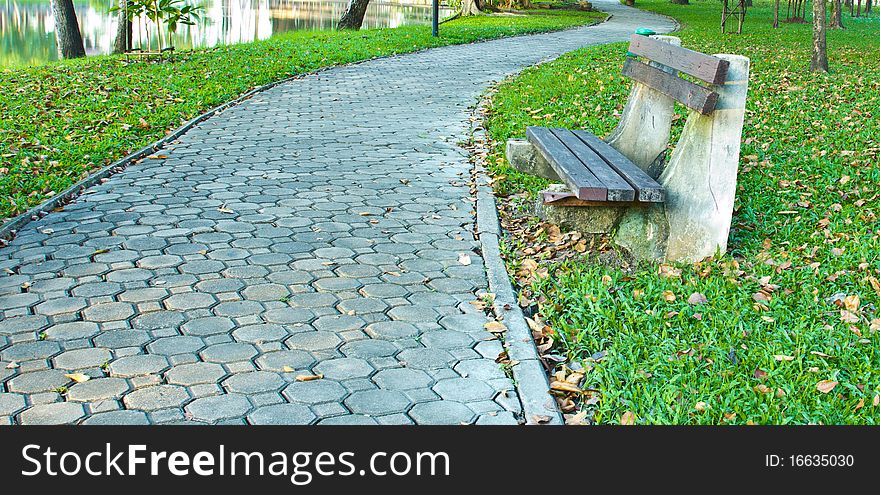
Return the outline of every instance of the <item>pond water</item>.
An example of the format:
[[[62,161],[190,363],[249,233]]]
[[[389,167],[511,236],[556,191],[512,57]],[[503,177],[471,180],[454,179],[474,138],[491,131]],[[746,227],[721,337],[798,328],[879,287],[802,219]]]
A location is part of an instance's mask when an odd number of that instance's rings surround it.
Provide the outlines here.
[[[192,26],[180,26],[174,37],[174,45],[178,50],[244,42],[267,38],[276,33],[296,30],[333,29],[347,6],[347,0],[186,0],[203,6],[198,22]],[[40,64],[59,58],[55,39],[53,16],[50,0],[0,0],[0,66],[15,66]],[[107,13],[115,0],[73,0],[87,54],[92,55],[110,53],[117,25],[117,17]],[[431,16],[431,0],[374,0],[369,4],[363,27],[396,27],[404,25],[429,23]],[[148,26],[136,22],[133,36],[134,46],[139,46],[140,39],[146,37]],[[448,9],[441,8],[441,18],[451,13]]]

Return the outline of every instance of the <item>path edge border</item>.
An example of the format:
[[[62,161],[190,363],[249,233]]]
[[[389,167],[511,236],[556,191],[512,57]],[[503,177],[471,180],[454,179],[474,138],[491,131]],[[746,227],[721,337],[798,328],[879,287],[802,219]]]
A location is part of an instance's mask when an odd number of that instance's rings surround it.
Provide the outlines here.
[[[179,127],[169,131],[164,137],[115,161],[72,185],[53,197],[0,224],[0,247],[3,247],[14,238],[17,231],[28,223],[41,219],[51,211],[72,201],[83,194],[85,190],[120,172],[133,163],[144,158],[168,145],[202,122],[250,99],[257,94],[267,91],[279,85],[295,81],[330,70],[357,65],[378,60],[400,57],[430,50],[456,46],[463,46],[505,39],[538,35],[588,28],[605,23],[614,16],[606,11],[607,17],[599,22],[563,29],[543,32],[527,33],[474,41],[465,43],[423,48],[412,52],[388,54],[343,64],[333,65],[294,75],[253,88],[234,99],[214,107],[191,119]]]
[[[503,234],[498,215],[495,196],[481,158],[471,149],[469,154],[473,162],[472,174],[476,191],[476,225],[475,234],[479,240],[490,292],[494,294],[492,306],[495,315],[507,328],[504,345],[510,360],[516,362],[511,370],[526,425],[564,425],[564,419],[555,399],[551,394],[548,374],[540,357],[531,332],[520,307],[504,261],[501,254],[499,242]],[[481,141],[488,144],[483,116],[491,89],[481,96],[480,101],[472,110],[469,144]]]

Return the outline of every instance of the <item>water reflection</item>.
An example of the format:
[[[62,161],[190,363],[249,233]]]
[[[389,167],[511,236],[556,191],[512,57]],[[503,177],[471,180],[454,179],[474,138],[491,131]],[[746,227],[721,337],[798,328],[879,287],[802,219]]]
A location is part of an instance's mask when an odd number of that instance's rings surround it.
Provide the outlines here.
[[[174,38],[174,45],[179,49],[245,42],[267,38],[273,34],[287,31],[313,29],[332,29],[347,6],[347,0],[192,0],[205,6],[197,25],[180,27]],[[49,0],[0,0],[0,66],[31,65],[58,59],[52,10]],[[90,55],[110,53],[118,20],[107,12],[115,0],[74,0],[86,51]],[[395,27],[429,22],[431,13],[430,0],[372,0],[367,12],[363,27]],[[141,45],[146,30],[135,23],[134,46]],[[441,16],[448,15],[449,11],[441,8]]]

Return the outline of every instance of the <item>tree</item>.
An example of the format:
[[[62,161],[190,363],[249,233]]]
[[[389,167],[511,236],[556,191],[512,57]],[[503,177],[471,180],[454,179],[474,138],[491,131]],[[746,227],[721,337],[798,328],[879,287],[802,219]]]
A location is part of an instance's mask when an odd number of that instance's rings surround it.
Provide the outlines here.
[[[779,14],[780,0],[776,0],[775,3],[774,9],[773,28],[779,28]]]
[[[350,0],[346,10],[343,14],[337,26],[337,29],[342,30],[344,29],[359,30],[362,26],[368,4],[370,0]]]
[[[62,58],[68,59],[84,57],[85,51],[82,38],[72,0],[52,0],[55,28],[58,45]]]
[[[113,49],[113,53],[118,54],[124,53],[131,49],[132,27],[132,23],[126,11],[126,5],[129,0],[119,0],[118,22]]]
[[[481,3],[477,0],[462,0],[461,5],[461,10],[460,15],[463,16],[479,15],[484,13],[481,7],[482,7]]]
[[[670,0],[671,3],[681,5],[687,5],[689,4],[689,0]]]
[[[839,29],[843,29],[844,27],[842,23],[842,9],[841,0],[833,0],[832,7],[832,15],[831,19],[830,28]]]
[[[829,68],[828,66],[826,36],[825,21],[826,23],[826,9],[825,0],[813,0],[813,30],[812,53],[810,68],[811,72],[828,72]]]

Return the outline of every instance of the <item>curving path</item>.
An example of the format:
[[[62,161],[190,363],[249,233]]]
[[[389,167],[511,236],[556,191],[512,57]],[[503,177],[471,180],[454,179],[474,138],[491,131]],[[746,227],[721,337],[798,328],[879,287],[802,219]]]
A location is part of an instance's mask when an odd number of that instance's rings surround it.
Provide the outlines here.
[[[675,26],[668,19],[622,6],[614,0],[594,2],[615,17],[600,26],[444,48],[332,69],[275,87],[196,126],[158,158],[131,165],[60,211],[25,226],[10,246],[0,250],[0,424],[77,423],[381,423],[516,423],[522,412],[515,386],[494,361],[502,346],[484,330],[485,317],[468,304],[488,283],[473,232],[474,219],[468,160],[456,144],[469,133],[468,108],[493,80],[584,45],[624,40],[639,26],[667,32]],[[77,384],[67,374],[88,374],[92,379]],[[297,375],[323,374],[320,380],[296,381]],[[470,265],[459,263],[462,252],[470,255]]]

